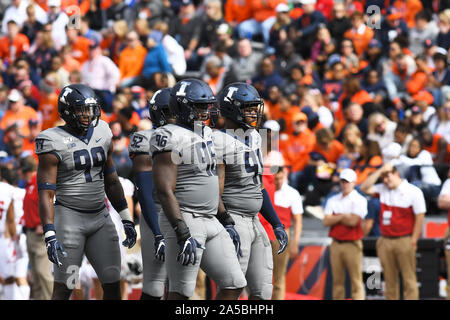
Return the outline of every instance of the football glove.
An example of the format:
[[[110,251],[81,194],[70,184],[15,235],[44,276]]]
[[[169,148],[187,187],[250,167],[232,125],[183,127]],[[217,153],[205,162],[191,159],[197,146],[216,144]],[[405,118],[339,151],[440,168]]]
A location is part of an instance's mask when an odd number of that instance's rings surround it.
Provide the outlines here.
[[[128,220],[122,220],[123,226],[124,226],[124,230],[126,235],[126,239],[121,244],[129,249],[130,249],[135,245],[137,237],[137,234],[135,228],[134,223]]]
[[[177,261],[180,261],[181,264],[185,266],[191,263],[194,265],[197,263],[197,255],[196,250],[197,248],[204,249],[206,248],[198,242],[195,238],[191,237],[190,237],[183,242],[179,242],[180,248],[180,253],[178,254]]]
[[[161,261],[165,261],[165,246],[166,246],[164,237],[161,235],[156,235],[155,238],[154,247],[155,245],[155,257],[156,259]]]
[[[278,226],[273,228],[273,230],[277,240],[278,240],[280,246],[278,252],[276,253],[280,254],[285,250],[288,244],[288,237],[283,225],[278,225]]]
[[[55,228],[53,224],[48,224],[43,227],[47,253],[48,257],[48,259],[59,267],[63,265],[62,264],[59,259],[58,255],[58,251],[60,251],[64,258],[65,256],[66,258],[67,254],[63,248],[57,240],[56,237]]]
[[[232,240],[235,247],[238,258],[243,256],[241,248],[241,244],[240,237],[238,233],[232,224],[229,224],[224,226],[226,230],[229,234]]]
[[[186,224],[183,220],[177,220],[174,228],[175,234],[176,232],[177,241],[180,247],[180,251],[176,260],[181,262],[181,264],[185,266],[191,263],[195,265],[197,261],[197,257],[196,248],[205,249],[205,247],[199,243],[196,239],[191,236],[189,229]]]

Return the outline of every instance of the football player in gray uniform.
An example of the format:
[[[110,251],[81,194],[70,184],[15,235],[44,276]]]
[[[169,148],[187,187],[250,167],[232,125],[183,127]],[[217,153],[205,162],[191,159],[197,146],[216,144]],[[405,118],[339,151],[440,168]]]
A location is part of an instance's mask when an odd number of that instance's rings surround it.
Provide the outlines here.
[[[61,118],[65,121],[65,125],[48,129],[38,135],[35,142],[36,154],[40,157],[37,176],[40,216],[43,226],[48,257],[56,266],[54,270],[54,286],[52,298],[56,300],[68,299],[78,281],[81,262],[84,253],[89,260],[97,274],[104,291],[103,299],[120,299],[120,276],[121,266],[118,234],[105,205],[105,193],[122,219],[126,237],[122,244],[129,248],[134,246],[137,236],[118,176],[113,165],[111,140],[112,134],[107,123],[99,119],[100,115],[100,106],[92,89],[82,84],[73,84],[63,88],[58,98],[58,111]]]
[[[177,83],[170,92],[169,109],[176,118],[176,124],[168,124],[153,130],[150,147],[153,160],[153,175],[155,188],[164,214],[160,214],[159,223],[166,242],[166,265],[169,282],[168,299],[186,299],[192,296],[194,291],[199,267],[216,283],[219,289],[216,299],[237,299],[246,284],[245,276],[240,268],[233,243],[225,229],[215,217],[219,201],[219,183],[216,171],[216,161],[211,134],[212,130],[205,124],[209,117],[209,110],[216,100],[209,86],[202,81],[195,79],[186,79]]]
[[[150,152],[150,140],[153,130],[168,123],[174,123],[175,119],[170,115],[169,106],[170,88],[165,88],[155,92],[149,102],[149,111],[151,120],[154,128],[137,132],[130,139],[129,151],[130,157],[133,162],[133,169],[139,202],[141,206],[141,211],[144,218],[140,224],[141,238],[141,250],[143,265],[143,284],[141,300],[160,300],[164,293],[165,285],[167,275],[164,263],[165,257],[165,241],[158,224],[158,214],[162,209],[154,193],[152,170],[152,162]],[[149,245],[154,243],[154,252]]]
[[[220,187],[220,202],[217,216],[229,233],[235,244],[242,270],[246,276],[249,292],[249,299],[270,299],[272,295],[272,278],[273,262],[271,245],[268,237],[258,218],[259,211],[271,225],[280,244],[278,254],[285,250],[288,242],[287,235],[273,207],[269,196],[262,183],[263,164],[261,151],[262,139],[257,130],[263,110],[263,101],[254,87],[245,83],[234,83],[225,87],[218,95],[220,113],[226,120],[224,130],[214,130],[213,135],[214,146],[218,161],[218,172]]]

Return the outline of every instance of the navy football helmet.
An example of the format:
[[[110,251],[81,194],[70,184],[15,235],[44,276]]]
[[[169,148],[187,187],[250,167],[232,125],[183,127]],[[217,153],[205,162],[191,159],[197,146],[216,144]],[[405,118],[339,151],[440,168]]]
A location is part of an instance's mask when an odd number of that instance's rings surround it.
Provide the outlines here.
[[[177,122],[188,126],[193,127],[195,121],[200,121],[204,123],[209,119],[209,113],[211,109],[216,103],[216,99],[210,87],[204,82],[197,79],[189,78],[178,82],[172,89],[170,93],[169,108],[172,114],[177,118]]]
[[[169,108],[169,104],[170,94],[171,88],[164,88],[155,92],[149,102],[149,110],[150,118],[154,127],[159,127],[164,125],[168,123],[167,119],[171,117],[171,114]]]
[[[263,114],[264,107],[264,103],[257,90],[252,86],[246,83],[241,82],[237,82],[228,85],[222,89],[218,96],[220,112],[222,116],[238,124],[242,129],[246,130],[252,128],[258,128]]]
[[[58,99],[58,111],[61,118],[66,122],[67,126],[73,129],[78,133],[85,134],[91,125],[95,127],[98,123],[101,114],[99,102],[93,90],[88,86],[81,84],[72,84],[63,88],[60,93]]]

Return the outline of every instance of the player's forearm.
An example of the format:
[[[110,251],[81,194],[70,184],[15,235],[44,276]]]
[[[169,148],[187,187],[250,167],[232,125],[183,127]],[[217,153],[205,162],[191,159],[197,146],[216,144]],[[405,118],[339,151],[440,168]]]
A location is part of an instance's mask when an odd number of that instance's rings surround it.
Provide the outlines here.
[[[39,213],[42,225],[43,226],[54,223],[54,207],[53,203],[54,193],[47,190],[43,190],[45,191],[39,191]]]
[[[111,202],[114,207],[114,200],[119,200],[123,199],[125,200],[123,189],[117,174],[118,173],[114,172],[106,176],[105,177],[104,185],[105,187],[105,192],[108,198]]]
[[[163,209],[163,211],[170,223],[173,227],[176,226],[177,222],[181,220],[183,220],[179,206],[178,202],[173,192],[169,191],[170,190],[164,191],[158,191],[157,189],[157,195]]]
[[[153,182],[152,171],[137,172],[135,176],[135,181],[137,188],[138,198],[140,205],[141,203],[142,214],[147,224],[150,228],[154,235],[161,235],[158,223],[158,214],[156,206],[155,206],[152,194],[153,194]]]
[[[340,222],[344,225],[349,227],[353,227],[357,226],[360,220],[360,217],[354,214],[345,214]]]

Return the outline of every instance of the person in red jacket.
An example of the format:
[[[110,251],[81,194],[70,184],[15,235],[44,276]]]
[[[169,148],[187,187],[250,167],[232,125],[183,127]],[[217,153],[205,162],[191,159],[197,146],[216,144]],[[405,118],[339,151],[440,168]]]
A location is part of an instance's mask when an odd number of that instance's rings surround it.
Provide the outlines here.
[[[23,202],[23,209],[24,213],[23,218],[26,232],[27,248],[29,259],[30,270],[32,275],[33,287],[32,298],[36,300],[50,300],[52,294],[53,284],[53,278],[51,270],[51,264],[47,257],[47,253],[44,240],[43,229],[39,214],[39,200],[37,186],[37,163],[33,155],[23,159],[21,166],[25,181],[27,182],[26,191]]]
[[[23,34],[19,33],[20,28],[14,20],[11,20],[7,22],[8,34],[1,38],[0,39],[0,58],[7,62],[12,64],[22,53],[27,52],[30,46],[28,38]]]
[[[346,269],[350,277],[351,287],[351,296],[353,300],[363,300],[365,299],[362,275],[362,261],[363,255],[361,238],[363,238],[362,221],[367,214],[367,201],[359,192],[354,189],[355,183],[357,177],[355,172],[351,169],[344,169],[340,174],[340,185],[343,191],[338,194],[331,197],[325,205],[323,225],[330,228],[329,235],[333,240],[330,249],[330,260],[333,277],[333,300],[341,300],[345,299],[345,287]]]

